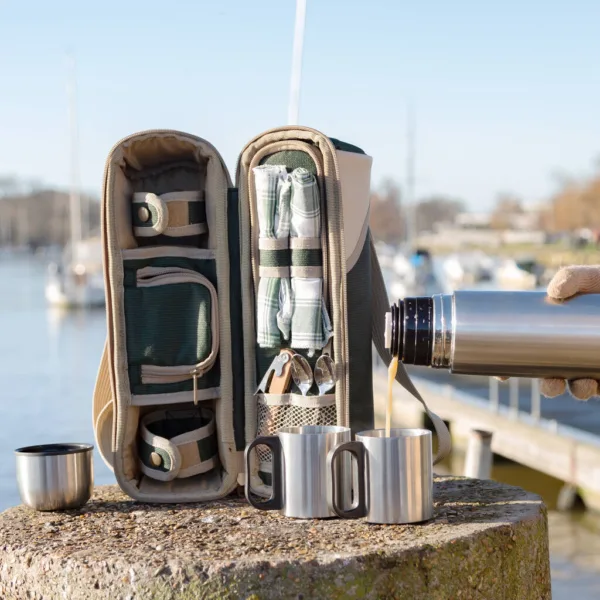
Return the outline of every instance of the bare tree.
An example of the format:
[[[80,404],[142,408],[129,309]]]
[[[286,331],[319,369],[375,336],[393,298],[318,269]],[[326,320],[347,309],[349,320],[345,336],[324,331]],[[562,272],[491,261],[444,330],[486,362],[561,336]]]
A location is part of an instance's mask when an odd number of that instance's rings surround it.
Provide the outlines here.
[[[417,205],[416,214],[417,227],[418,231],[432,231],[437,223],[453,223],[457,215],[465,211],[464,203],[460,200],[440,195],[437,195],[420,201]]]
[[[519,197],[513,194],[503,193],[498,196],[494,210],[491,219],[491,227],[499,230],[508,229],[511,227],[514,217],[524,213],[523,202]]]
[[[388,179],[384,181],[378,190],[371,195],[370,221],[371,230],[375,239],[390,244],[398,244],[404,237],[404,218],[401,207],[401,195],[399,187],[392,181]]]
[[[68,242],[70,236],[69,225],[69,195],[65,192],[57,190],[40,188],[41,184],[34,181],[25,182],[13,177],[0,178],[0,240],[0,244],[26,244],[31,246],[62,245]],[[84,194],[81,199],[82,204],[87,207],[90,231],[97,234],[100,222],[100,205],[98,199]]]

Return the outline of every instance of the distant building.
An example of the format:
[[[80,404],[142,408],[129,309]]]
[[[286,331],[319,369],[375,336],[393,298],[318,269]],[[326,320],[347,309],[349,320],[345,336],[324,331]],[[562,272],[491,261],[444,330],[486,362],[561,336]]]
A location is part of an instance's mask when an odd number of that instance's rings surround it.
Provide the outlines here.
[[[490,229],[491,221],[491,215],[487,213],[461,213],[455,217],[455,226],[464,230],[481,230]]]

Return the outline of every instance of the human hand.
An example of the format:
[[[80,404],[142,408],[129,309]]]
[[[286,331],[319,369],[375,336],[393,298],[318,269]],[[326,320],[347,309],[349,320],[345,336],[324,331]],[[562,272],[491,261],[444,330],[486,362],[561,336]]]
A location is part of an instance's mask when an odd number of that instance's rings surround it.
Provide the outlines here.
[[[557,272],[548,285],[547,292],[550,297],[561,300],[571,297],[578,293],[600,293],[600,265],[595,266],[572,266],[563,268]],[[599,394],[599,382],[592,379],[580,379],[567,382],[562,379],[549,378],[540,380],[540,392],[547,397],[555,397],[564,393],[568,387],[572,396],[580,400],[586,400]]]

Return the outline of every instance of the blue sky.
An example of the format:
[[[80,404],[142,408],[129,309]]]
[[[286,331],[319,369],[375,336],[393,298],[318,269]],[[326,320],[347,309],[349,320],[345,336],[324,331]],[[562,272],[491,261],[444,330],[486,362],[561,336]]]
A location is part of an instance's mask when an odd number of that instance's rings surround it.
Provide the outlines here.
[[[441,192],[464,199],[473,210],[489,208],[499,192],[516,192],[531,202],[542,200],[555,188],[554,171],[588,174],[600,155],[600,2],[589,0],[507,0],[495,3],[466,0],[394,1],[308,0],[300,122],[359,145],[374,157],[373,186],[389,175],[401,183],[405,176],[407,102],[413,102],[417,118],[417,196]],[[295,8],[295,0],[227,1],[144,1],[0,0],[0,172],[36,177],[53,184],[68,185],[69,177],[65,51],[70,48],[77,58],[81,179],[86,189],[99,192],[105,155],[116,140],[137,130],[159,127],[182,129],[206,138],[216,145],[233,171],[239,149],[257,133],[286,122]]]

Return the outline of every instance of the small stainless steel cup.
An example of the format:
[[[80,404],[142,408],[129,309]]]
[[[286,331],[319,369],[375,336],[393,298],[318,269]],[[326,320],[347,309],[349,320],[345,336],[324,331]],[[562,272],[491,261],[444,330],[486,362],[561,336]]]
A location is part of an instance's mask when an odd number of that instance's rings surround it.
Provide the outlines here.
[[[343,453],[351,453],[358,458],[364,454],[364,470],[361,470],[359,461],[359,478],[364,478],[366,493],[363,497],[359,486],[358,510],[346,512],[334,499],[333,507],[337,515],[344,518],[354,518],[365,515],[368,522],[382,524],[405,524],[425,521],[433,517],[433,484],[432,439],[431,432],[424,429],[392,429],[388,438],[384,429],[360,432],[356,436],[356,441],[342,444],[334,449],[328,460],[332,475],[332,485],[335,485],[338,456]]]
[[[25,447],[15,450],[18,488],[22,502],[28,506],[40,511],[48,511],[69,509],[81,507],[89,500],[93,489],[93,445],[74,443],[66,444],[51,444]]]
[[[335,490],[331,480],[331,471],[327,465],[327,456],[334,447],[351,439],[351,430],[345,427],[329,426],[302,426],[282,428],[276,435],[259,437],[248,445],[245,452],[247,473],[250,473],[250,452],[256,445],[267,445],[273,454],[272,471],[272,494],[270,499],[265,501],[255,501],[250,494],[250,476],[246,477],[245,491],[248,502],[256,508],[263,510],[280,510],[284,516],[296,518],[325,518],[337,516],[332,507],[332,493],[336,493],[338,504],[345,508],[350,506],[352,490],[352,466],[349,454],[343,457],[336,464],[336,483]]]

